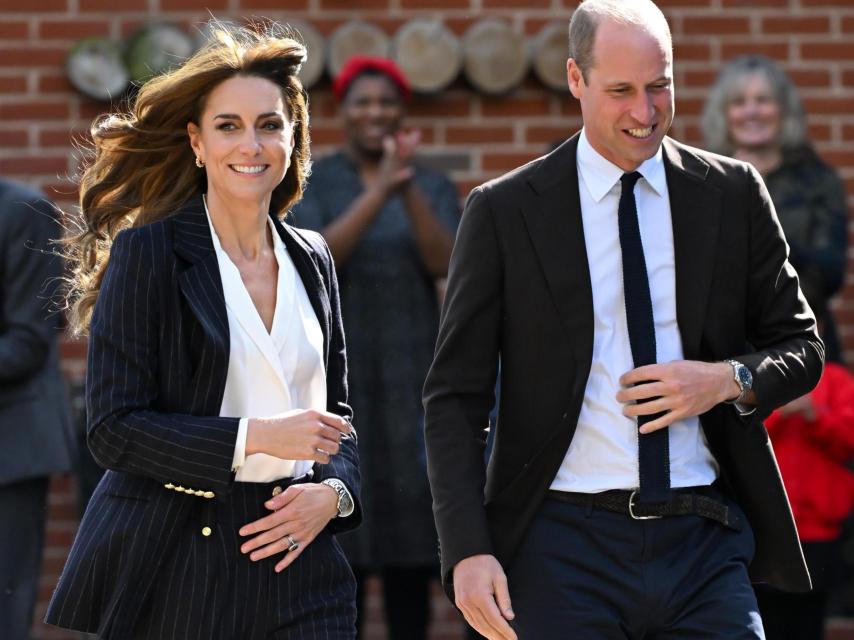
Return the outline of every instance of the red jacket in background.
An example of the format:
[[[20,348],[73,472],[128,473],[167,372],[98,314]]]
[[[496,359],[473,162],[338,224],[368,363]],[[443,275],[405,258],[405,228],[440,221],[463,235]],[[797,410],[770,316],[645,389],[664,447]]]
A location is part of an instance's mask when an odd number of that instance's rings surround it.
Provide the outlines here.
[[[854,378],[843,366],[828,363],[817,386],[810,395],[816,416],[813,422],[798,414],[784,416],[778,409],[765,422],[771,439],[790,501],[801,540],[805,542],[831,541],[840,537],[842,524],[854,506],[854,475],[846,465],[854,456]]]

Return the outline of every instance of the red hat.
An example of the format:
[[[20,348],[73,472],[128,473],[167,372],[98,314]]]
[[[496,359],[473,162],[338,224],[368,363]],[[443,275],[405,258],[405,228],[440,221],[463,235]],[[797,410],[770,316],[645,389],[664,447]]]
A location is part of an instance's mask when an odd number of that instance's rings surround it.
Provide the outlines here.
[[[381,73],[392,81],[398,89],[404,101],[408,101],[411,96],[410,84],[401,70],[393,61],[386,58],[366,56],[353,56],[346,62],[333,82],[333,90],[338,100],[342,102],[353,81],[365,71],[373,71]]]

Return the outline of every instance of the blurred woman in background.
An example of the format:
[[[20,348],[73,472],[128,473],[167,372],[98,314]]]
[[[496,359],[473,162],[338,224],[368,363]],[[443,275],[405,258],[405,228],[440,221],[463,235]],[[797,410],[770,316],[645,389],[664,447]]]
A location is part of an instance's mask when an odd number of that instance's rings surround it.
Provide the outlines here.
[[[429,584],[438,574],[437,540],[426,473],[421,389],[433,355],[439,320],[436,281],[446,275],[458,217],[458,196],[454,184],[443,175],[414,163],[420,132],[403,128],[405,104],[410,94],[409,83],[393,62],[379,58],[353,58],[343,67],[334,84],[347,136],[346,148],[315,163],[305,197],[294,210],[294,224],[321,231],[329,245],[338,270],[350,368],[350,396],[359,425],[363,502],[366,516],[362,528],[340,540],[359,580],[359,619],[363,623],[364,579],[373,572],[381,578],[391,640],[425,639],[429,618]]]
[[[801,287],[823,327],[827,361],[841,361],[841,349],[835,324],[829,310],[829,300],[843,285],[846,260],[848,210],[844,185],[835,171],[820,159],[807,140],[805,119],[801,102],[793,83],[776,63],[765,57],[751,55],[738,58],[724,68],[711,90],[703,112],[701,123],[707,149],[752,163],[763,176],[790,247],[790,261],[798,272]]]

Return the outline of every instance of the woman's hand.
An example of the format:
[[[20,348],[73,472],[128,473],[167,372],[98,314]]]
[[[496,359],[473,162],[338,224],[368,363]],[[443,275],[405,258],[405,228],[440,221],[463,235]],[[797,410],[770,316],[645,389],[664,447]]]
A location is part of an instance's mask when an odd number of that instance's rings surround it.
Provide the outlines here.
[[[308,483],[292,485],[279,495],[269,500],[264,505],[274,513],[241,527],[239,532],[241,536],[254,536],[241,545],[241,553],[250,553],[251,560],[257,561],[278,553],[286,552],[285,556],[273,569],[278,573],[288,567],[316,537],[337,513],[338,495],[333,488],[323,484]]]
[[[402,130],[393,135],[386,136],[383,140],[383,153],[379,168],[379,172],[376,185],[386,196],[408,183],[415,173],[412,162],[415,150],[420,141],[421,134],[419,130]]]
[[[349,437],[352,427],[345,419],[335,414],[324,411],[298,409],[267,418],[253,418],[249,420],[246,444],[246,456],[256,453],[264,453],[286,460],[310,460],[323,464],[329,463],[332,456],[338,453],[341,437]]]

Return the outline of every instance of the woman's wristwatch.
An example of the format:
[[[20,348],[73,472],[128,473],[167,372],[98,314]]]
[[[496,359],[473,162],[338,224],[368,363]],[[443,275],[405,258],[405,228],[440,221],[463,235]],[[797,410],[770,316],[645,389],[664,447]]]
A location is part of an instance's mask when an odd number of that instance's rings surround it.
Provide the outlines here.
[[[345,484],[340,480],[336,478],[330,478],[321,481],[321,484],[327,485],[334,489],[338,496],[337,509],[337,517],[342,518],[350,516],[354,510],[354,502],[350,493]]]

